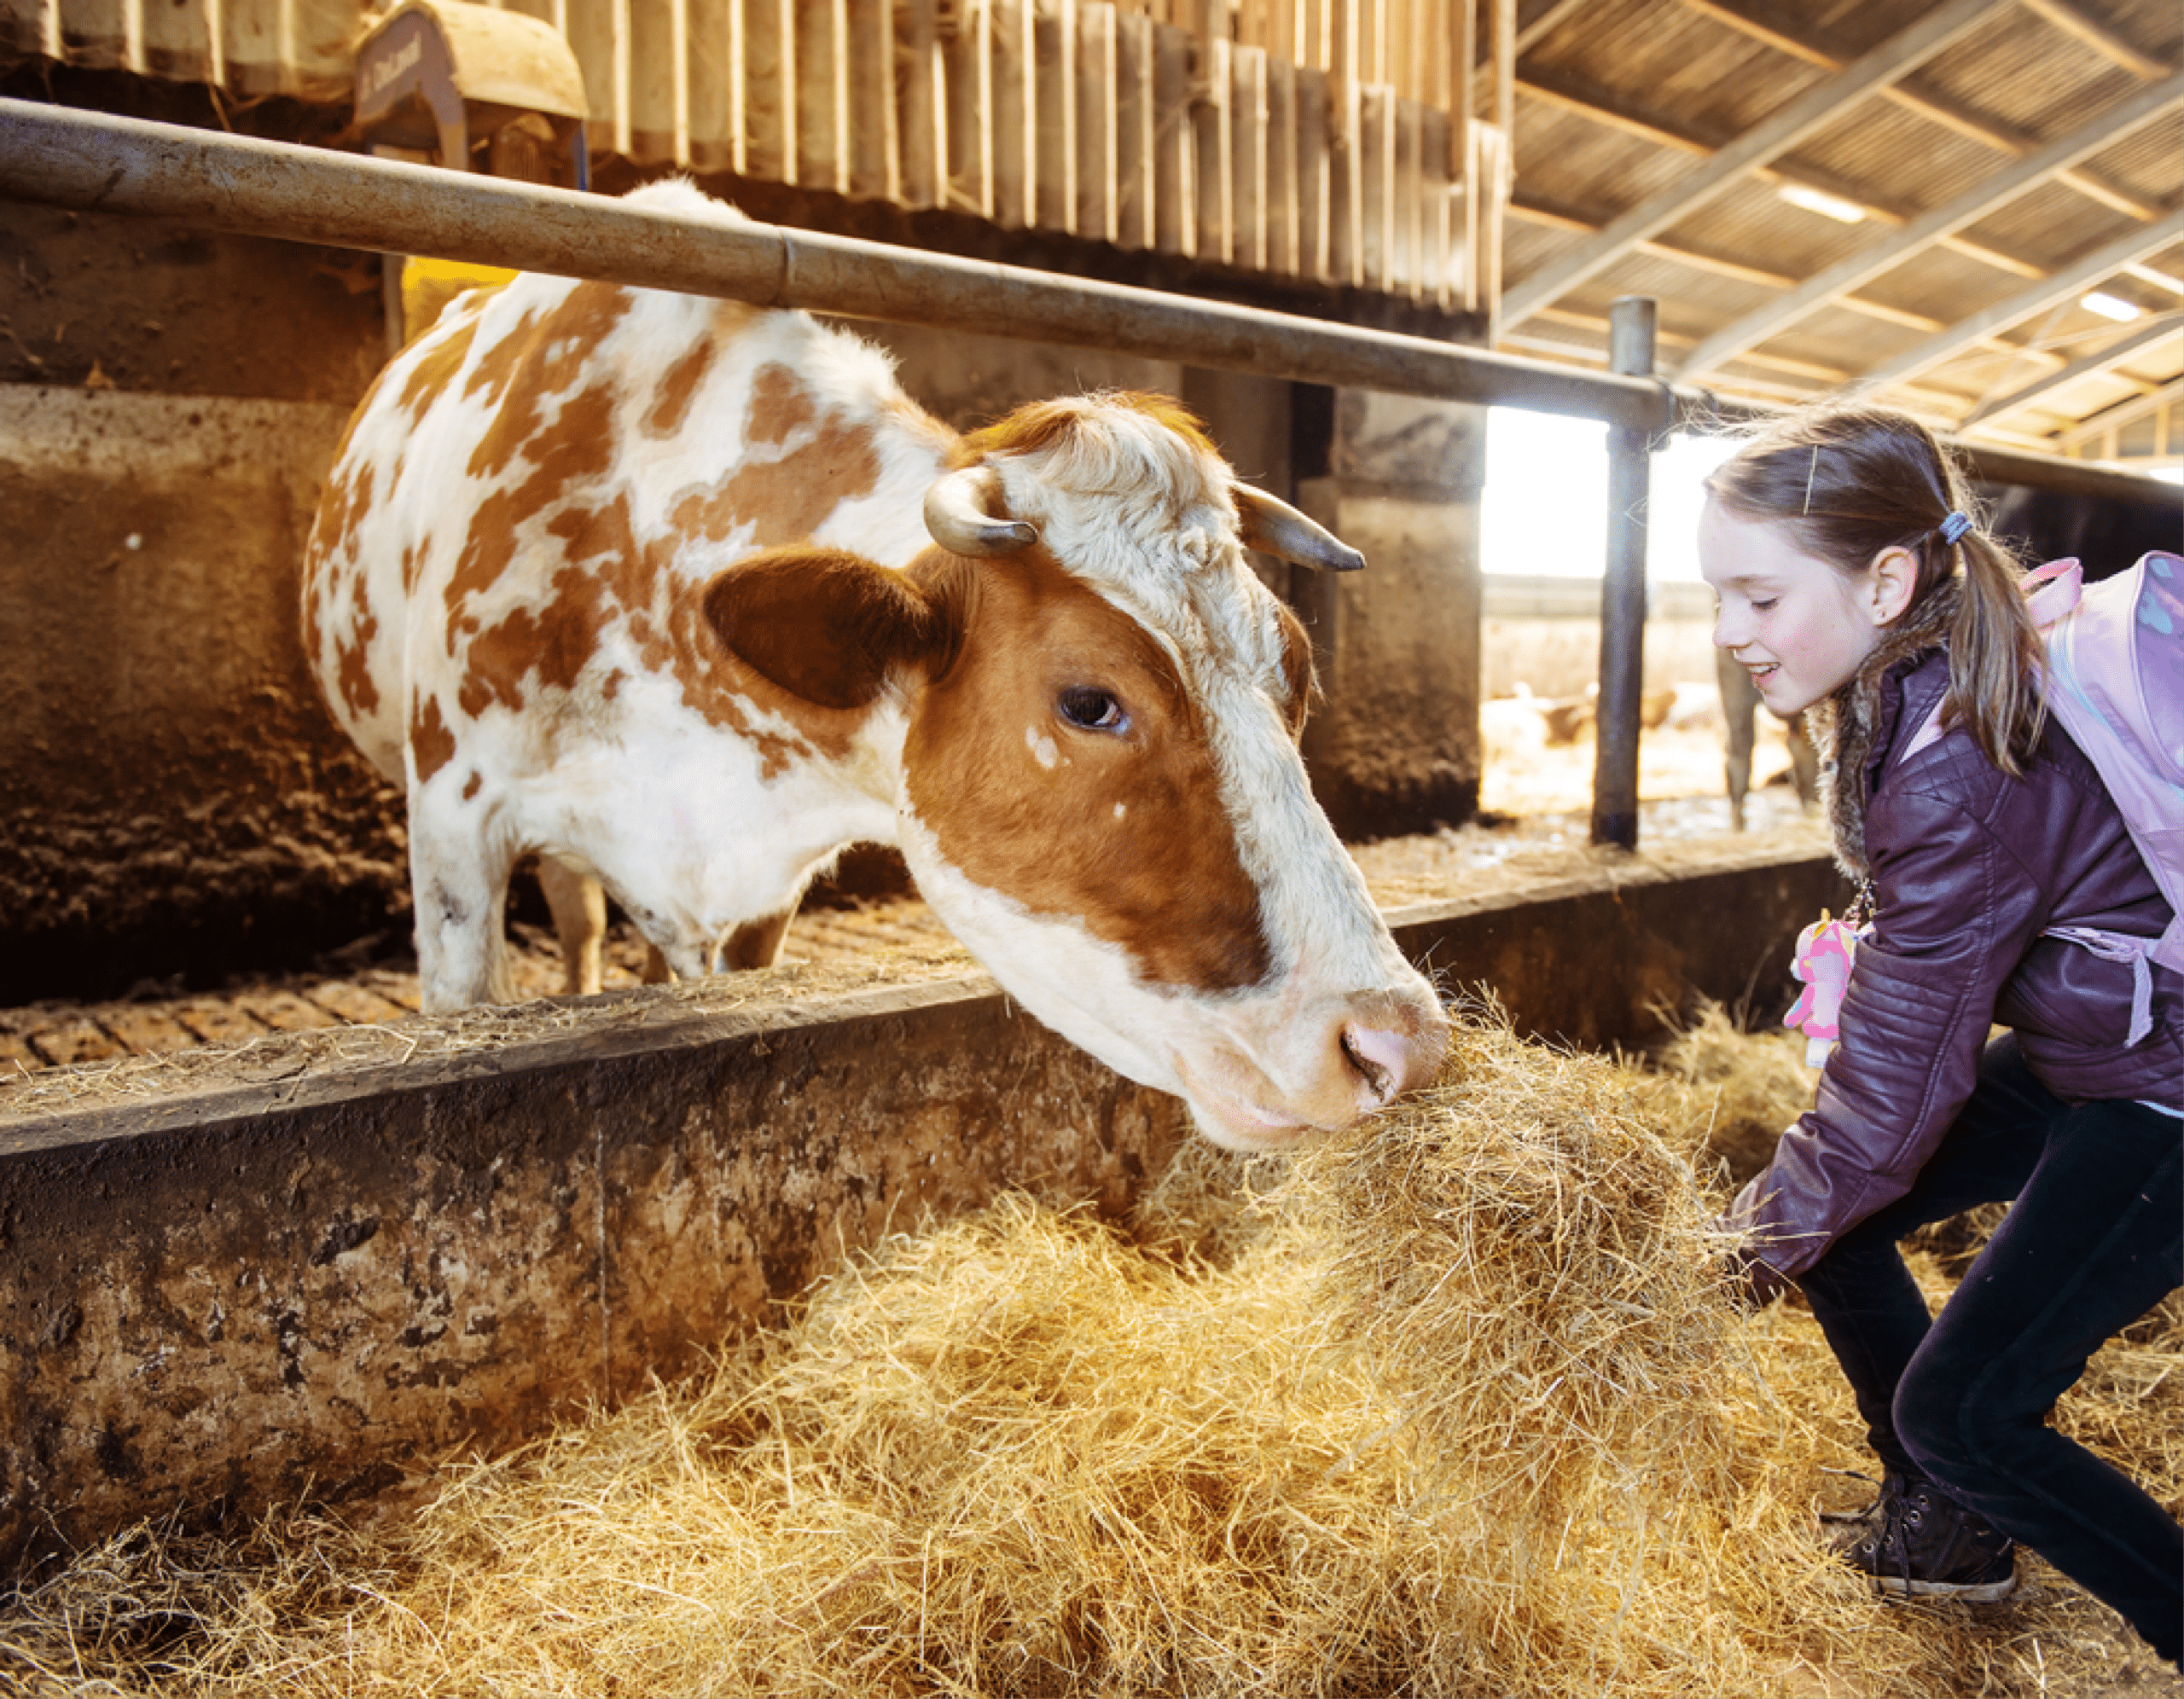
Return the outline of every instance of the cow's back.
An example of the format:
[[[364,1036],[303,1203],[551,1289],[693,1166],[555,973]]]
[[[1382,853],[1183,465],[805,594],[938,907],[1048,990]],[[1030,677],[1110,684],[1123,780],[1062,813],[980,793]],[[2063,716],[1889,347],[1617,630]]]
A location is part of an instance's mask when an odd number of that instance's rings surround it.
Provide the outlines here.
[[[800,315],[532,275],[464,297],[383,373],[354,418],[330,476],[305,565],[304,640],[334,715],[380,770],[398,780],[409,747],[414,782],[456,745],[502,765],[549,767],[572,736],[625,734],[633,704],[720,722],[692,589],[745,554],[806,537],[841,543],[888,565],[904,565],[926,543],[919,505],[953,437],[901,396],[885,355]],[[695,193],[671,184],[642,194],[664,202]]]

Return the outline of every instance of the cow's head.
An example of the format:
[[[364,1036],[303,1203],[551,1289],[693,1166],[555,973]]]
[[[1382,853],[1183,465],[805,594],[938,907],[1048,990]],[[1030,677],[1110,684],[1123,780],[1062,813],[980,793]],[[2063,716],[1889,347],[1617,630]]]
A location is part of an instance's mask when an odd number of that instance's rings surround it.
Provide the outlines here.
[[[1307,635],[1249,567],[1247,546],[1325,569],[1351,570],[1362,560],[1300,513],[1238,482],[1189,419],[1170,403],[1134,395],[1043,403],[965,441],[925,508],[938,547],[900,575],[836,550],[781,550],[724,572],[707,594],[709,620],[741,661],[806,701],[887,718],[901,740],[900,842],[924,896],[1007,989],[1040,1018],[1134,1080],[1183,1095],[1208,1136],[1232,1148],[1270,1149],[1353,1122],[1432,1073],[1446,1046],[1447,1023],[1431,988],[1402,957],[1310,789],[1297,745],[1313,679]]]

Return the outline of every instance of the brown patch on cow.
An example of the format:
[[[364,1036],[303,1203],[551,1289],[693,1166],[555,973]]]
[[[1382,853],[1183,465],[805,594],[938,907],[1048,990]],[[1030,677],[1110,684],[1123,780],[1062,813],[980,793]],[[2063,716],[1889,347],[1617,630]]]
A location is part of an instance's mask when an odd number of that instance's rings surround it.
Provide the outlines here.
[[[462,800],[468,801],[473,799],[482,788],[482,773],[473,769],[462,793]]]
[[[786,444],[799,432],[812,426],[818,415],[811,393],[790,368],[771,362],[760,369],[754,377],[745,426],[746,440],[752,444]]]
[[[753,527],[749,545],[758,550],[803,541],[812,536],[839,504],[868,496],[877,484],[882,469],[874,425],[830,412],[805,439],[775,460],[744,461],[729,478],[709,490],[692,491],[676,504],[671,527],[677,534],[720,542],[746,525]]]
[[[479,328],[479,316],[474,311],[465,317],[441,339],[428,342],[410,364],[397,401],[398,409],[419,417],[452,381],[465,362]]]
[[[544,427],[546,404],[573,386],[632,303],[629,293],[612,285],[581,282],[550,310],[526,318],[483,354],[464,389],[464,397],[483,394],[492,417],[473,452],[468,469],[474,478],[498,477],[520,451],[536,460],[531,447]]]
[[[614,398],[610,390],[602,386],[584,391],[566,402],[554,427],[542,433],[523,450],[534,468],[520,484],[492,491],[474,510],[462,549],[445,589],[450,653],[460,631],[477,626],[467,608],[471,599],[495,585],[516,556],[520,529],[537,515],[564,500],[572,487],[602,478],[611,467],[613,444],[611,428]]]
[[[680,429],[716,355],[716,344],[710,339],[700,339],[670,368],[652,408],[642,423],[644,433],[657,438],[668,438]]]
[[[335,644],[336,680],[341,699],[355,718],[364,718],[377,710],[380,695],[369,668],[369,647],[380,628],[376,615],[366,602],[366,580],[360,571],[350,579],[353,607],[347,637]]]
[[[944,602],[950,577],[962,603],[963,641],[954,665],[929,686],[913,719],[905,753],[910,800],[948,860],[969,878],[1044,914],[1079,918],[1094,935],[1125,949],[1151,983],[1211,991],[1260,984],[1272,966],[1256,888],[1244,868],[1199,715],[1172,662],[1147,631],[1067,574],[1042,546],[973,568],[929,554],[912,573]],[[1131,728],[1118,734],[1068,726],[1056,710],[1060,692],[1073,685],[1111,692],[1129,710]]]
[[[956,469],[977,464],[993,455],[1031,453],[1048,447],[1072,432],[1083,417],[1081,407],[1062,400],[1026,404],[995,423],[962,438],[950,455],[950,465]],[[1102,396],[1103,403],[1137,411],[1208,455],[1219,454],[1199,420],[1177,401],[1158,392],[1120,391]]]
[[[413,703],[409,739],[417,784],[428,782],[455,755],[456,740],[446,724],[437,699],[427,698]]]

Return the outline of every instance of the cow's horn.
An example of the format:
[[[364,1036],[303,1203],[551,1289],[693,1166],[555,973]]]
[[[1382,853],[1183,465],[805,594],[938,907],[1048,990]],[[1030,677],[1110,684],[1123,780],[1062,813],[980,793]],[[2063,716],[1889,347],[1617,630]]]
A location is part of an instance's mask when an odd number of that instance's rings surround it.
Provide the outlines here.
[[[992,508],[1006,512],[1000,478],[990,467],[973,467],[948,474],[932,485],[923,503],[923,517],[929,533],[941,546],[959,555],[985,557],[1016,552],[1037,541],[1038,533],[1031,525],[1014,519],[992,517]]]
[[[1364,556],[1287,502],[1254,487],[1238,483],[1233,491],[1240,513],[1241,538],[1247,547],[1289,561],[1324,571],[1355,571],[1365,565]]]

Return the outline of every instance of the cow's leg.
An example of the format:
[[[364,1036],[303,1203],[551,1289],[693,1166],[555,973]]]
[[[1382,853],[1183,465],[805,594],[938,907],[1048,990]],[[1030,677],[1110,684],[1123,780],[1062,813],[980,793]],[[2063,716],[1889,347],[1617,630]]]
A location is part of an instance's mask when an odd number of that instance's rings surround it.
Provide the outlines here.
[[[1725,649],[1716,649],[1717,680],[1726,727],[1725,775],[1733,831],[1742,832],[1745,826],[1745,803],[1750,784],[1753,750],[1757,693],[1746,670]]]
[[[504,1004],[516,1000],[504,945],[506,895],[516,855],[485,826],[481,810],[452,800],[454,792],[446,786],[412,786],[410,808],[410,855],[422,1007],[428,1013],[450,1012],[478,1004]]]
[[[554,921],[564,965],[566,991],[570,994],[596,994],[603,985],[602,944],[607,924],[605,892],[599,880],[542,854],[537,863],[538,878]]]
[[[778,962],[786,937],[798,908],[794,903],[779,913],[734,928],[723,950],[723,966],[732,969],[757,969],[771,967]]]
[[[642,983],[647,984],[673,983],[677,976],[659,947],[648,939],[645,964],[641,975]]]

